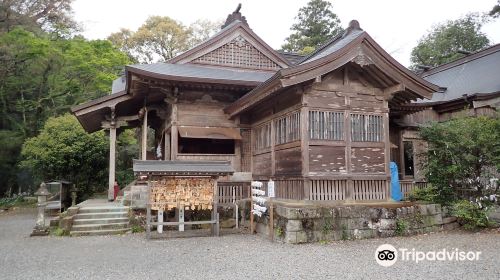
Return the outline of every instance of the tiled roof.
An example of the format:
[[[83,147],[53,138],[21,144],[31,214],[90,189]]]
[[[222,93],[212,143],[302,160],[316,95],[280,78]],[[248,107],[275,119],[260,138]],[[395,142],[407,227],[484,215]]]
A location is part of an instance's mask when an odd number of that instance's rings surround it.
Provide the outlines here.
[[[264,72],[249,71],[226,69],[202,66],[190,64],[155,63],[153,64],[139,64],[126,66],[129,69],[136,69],[155,74],[171,77],[196,78],[204,79],[221,80],[238,81],[257,82],[259,83],[264,81],[271,77],[274,73]]]
[[[446,89],[444,92],[438,92],[434,94],[431,100],[419,101],[420,102],[440,102],[458,99],[466,95],[472,95],[478,93],[494,93],[500,91],[500,44],[496,45],[481,51],[467,56],[458,60],[434,68],[422,74],[423,78]]]
[[[135,173],[142,174],[177,175],[214,175],[212,174],[222,175],[233,174],[234,170],[229,161],[175,161],[153,160],[133,160],[133,170]]]
[[[302,64],[319,59],[335,52],[342,48],[365,32],[361,29],[357,29],[353,28],[352,30],[346,31],[345,35],[340,35],[336,36],[319,48],[314,52],[301,61],[300,64]]]

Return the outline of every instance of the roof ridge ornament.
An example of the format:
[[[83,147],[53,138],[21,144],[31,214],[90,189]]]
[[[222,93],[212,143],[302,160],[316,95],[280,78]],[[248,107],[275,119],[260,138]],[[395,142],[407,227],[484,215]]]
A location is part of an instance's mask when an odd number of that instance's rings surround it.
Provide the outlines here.
[[[248,26],[248,24],[245,17],[240,13],[240,10],[242,6],[240,2],[237,7],[233,13],[229,14],[225,22],[221,27],[222,30],[233,22],[238,20],[242,22],[244,24]]]
[[[342,37],[343,38],[347,36],[349,34],[354,30],[358,30],[361,31],[363,30],[360,26],[359,22],[356,20],[351,20],[348,25],[348,27],[343,34]]]

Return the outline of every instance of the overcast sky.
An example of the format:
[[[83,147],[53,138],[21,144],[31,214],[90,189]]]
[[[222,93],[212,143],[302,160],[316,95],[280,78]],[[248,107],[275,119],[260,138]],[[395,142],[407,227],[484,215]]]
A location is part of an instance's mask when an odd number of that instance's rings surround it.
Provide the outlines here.
[[[290,32],[290,27],[293,23],[300,7],[304,6],[309,0],[210,0],[173,0],[76,0],[73,5],[76,20],[83,24],[84,28],[83,35],[90,39],[104,39],[111,33],[117,31],[122,27],[135,30],[145,21],[148,16],[155,15],[168,16],[182,22],[187,25],[199,19],[222,20],[235,9],[238,3],[242,3],[241,13],[245,16],[251,28],[265,41],[278,50]],[[363,29],[369,33],[383,48],[391,54],[401,63],[407,67],[410,63],[410,53],[420,37],[424,35],[432,26],[448,19],[456,19],[470,12],[487,12],[496,4],[497,0],[476,0],[472,1],[448,0],[419,0],[415,1],[391,0],[333,0],[333,10],[339,17],[344,27],[353,19],[357,19]],[[483,31],[487,34],[492,43],[500,43],[500,18],[483,26]]]

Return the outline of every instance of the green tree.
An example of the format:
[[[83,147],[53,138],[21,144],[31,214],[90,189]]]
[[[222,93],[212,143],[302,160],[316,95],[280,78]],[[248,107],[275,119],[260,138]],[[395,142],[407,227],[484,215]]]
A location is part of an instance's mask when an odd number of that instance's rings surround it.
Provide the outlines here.
[[[103,40],[88,41],[79,37],[71,39],[60,39],[54,40],[47,36],[39,35],[22,29],[16,28],[10,32],[0,35],[0,129],[12,129],[22,131],[28,138],[37,132],[47,117],[67,112],[71,106],[108,94],[110,90],[111,83],[118,75],[123,65],[129,62],[128,57],[115,48],[110,42]]]
[[[191,24],[189,27],[190,36],[189,34],[189,46],[192,47],[208,39],[216,33],[221,30],[221,27],[223,23],[222,21],[212,21],[204,19],[199,19]]]
[[[422,139],[428,142],[429,148],[426,154],[427,160],[426,165],[426,177],[433,187],[437,189],[437,202],[445,203],[451,201],[457,189],[476,189],[478,196],[485,195],[484,191],[489,187],[489,180],[500,168],[500,118],[476,117],[478,118],[463,117],[440,123],[433,123],[426,127],[421,127],[420,134]]]
[[[296,18],[297,22],[292,25],[291,29],[293,33],[287,38],[285,44],[281,46],[284,51],[293,52],[300,52],[305,53],[310,52],[330,39],[343,31],[340,21],[336,14],[332,10],[332,5],[330,2],[323,0],[310,0],[305,7],[300,8],[299,12]]]
[[[414,69],[417,65],[436,66],[461,58],[465,55],[458,51],[474,52],[488,46],[490,42],[487,36],[481,30],[484,21],[479,15],[470,14],[462,18],[452,21],[450,20],[442,24],[436,26],[426,35],[421,38],[416,46],[412,51],[410,60]]]
[[[80,37],[76,37],[69,39],[54,37],[42,32],[33,32],[17,27],[8,32],[0,33],[0,132],[0,142],[7,141],[9,145],[2,145],[6,149],[0,160],[0,165],[4,166],[8,165],[12,168],[2,168],[0,184],[0,194],[10,187],[17,189],[14,185],[26,180],[25,171],[16,167],[14,163],[19,157],[19,153],[24,139],[36,135],[48,117],[55,116],[68,112],[71,106],[102,96],[109,94],[112,82],[118,75],[124,65],[130,62],[126,54],[122,53],[108,41],[104,40],[88,41]],[[11,136],[13,141],[8,142]]]
[[[161,61],[166,61],[184,51],[207,39],[219,30],[221,23],[207,20],[199,20],[195,22],[188,27],[173,19],[165,16],[151,16],[146,21],[136,32],[123,28],[118,32],[113,33],[108,36],[109,40],[122,51],[126,53],[134,62],[147,63],[151,63]]]
[[[489,13],[490,16],[494,18],[496,18],[500,16],[500,0],[498,0],[497,4],[495,5]]]
[[[79,193],[79,197],[83,199],[95,192],[106,189],[106,184],[108,163],[109,143],[103,131],[87,134],[73,115],[66,114],[58,117],[49,118],[38,136],[29,139],[23,144],[22,151],[23,160],[20,165],[25,168],[32,170],[36,177],[41,180],[62,179],[69,180],[77,185]]]
[[[0,33],[9,31],[17,26],[21,26],[32,31],[37,31],[40,29],[51,32],[58,31],[62,31],[67,34],[70,31],[78,30],[78,26],[72,18],[72,9],[71,5],[74,0],[41,0],[37,1],[29,0],[1,0],[0,5]]]

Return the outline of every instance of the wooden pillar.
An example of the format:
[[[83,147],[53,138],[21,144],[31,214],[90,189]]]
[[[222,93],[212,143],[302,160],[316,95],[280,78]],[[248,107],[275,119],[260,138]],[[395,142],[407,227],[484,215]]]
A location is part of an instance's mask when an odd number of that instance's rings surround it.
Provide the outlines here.
[[[271,176],[274,176],[275,174],[275,170],[276,166],[275,161],[275,154],[276,136],[276,129],[274,116],[273,115],[273,119],[270,120],[271,132]]]
[[[171,135],[170,133],[171,138],[170,142],[171,150],[170,154],[171,158],[171,160],[175,160],[177,159],[178,147],[178,137],[177,116],[177,104],[173,103],[175,104],[172,104],[172,112],[171,119],[172,123],[171,128]]]
[[[109,157],[109,168],[108,189],[108,200],[113,202],[114,198],[114,193],[115,173],[116,151],[116,127],[113,123],[109,129],[109,140],[110,144]]]
[[[391,199],[390,184],[390,145],[389,116],[389,112],[388,101],[384,99],[384,109],[386,110],[383,116],[383,120],[384,128],[383,134],[385,147],[385,172],[388,177],[387,184],[386,183],[387,188],[386,193],[387,191],[387,195],[386,199],[389,200]]]
[[[147,118],[148,112],[146,107],[144,107],[144,111],[143,122],[141,132],[142,130],[141,145],[141,159],[143,160],[147,160],[147,139],[148,129],[147,125],[148,117]]]
[[[301,143],[302,165],[302,169],[301,173],[304,178],[304,200],[309,200],[310,198],[311,182],[309,178],[308,180],[309,174],[309,118],[308,120],[309,109],[306,102],[304,101],[305,95],[303,95],[303,107],[301,107],[300,116],[300,129],[301,127],[300,136]]]
[[[345,145],[346,143],[345,150],[345,157],[346,171],[349,176],[347,180],[347,190],[345,198],[346,201],[349,201],[353,199],[354,183],[352,179],[351,160],[352,153],[351,148],[352,144],[351,134],[352,134],[351,127],[351,99],[350,95],[345,95],[345,101],[347,108],[345,111],[344,122],[344,128]]]

